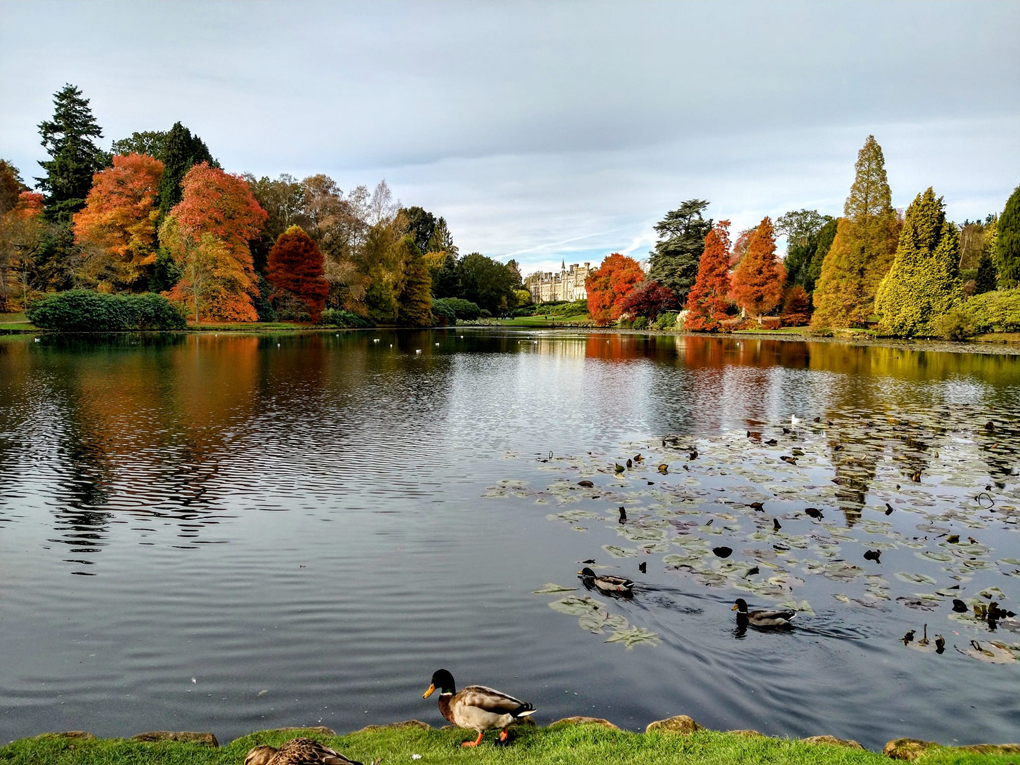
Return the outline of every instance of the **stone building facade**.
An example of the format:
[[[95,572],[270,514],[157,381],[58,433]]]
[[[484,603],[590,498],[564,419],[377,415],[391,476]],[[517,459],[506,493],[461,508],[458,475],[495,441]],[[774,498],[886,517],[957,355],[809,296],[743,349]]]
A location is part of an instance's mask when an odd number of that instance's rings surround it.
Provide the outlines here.
[[[572,264],[568,269],[564,261],[561,265],[560,273],[548,272],[535,272],[524,279],[524,287],[530,291],[534,303],[540,303],[556,301],[570,301],[588,299],[584,281],[592,270],[589,263],[579,264]]]

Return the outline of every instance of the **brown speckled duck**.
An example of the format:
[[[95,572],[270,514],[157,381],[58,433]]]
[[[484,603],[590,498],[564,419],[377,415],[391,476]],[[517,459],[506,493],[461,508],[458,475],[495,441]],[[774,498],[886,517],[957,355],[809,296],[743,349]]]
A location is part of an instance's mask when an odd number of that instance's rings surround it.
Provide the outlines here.
[[[296,738],[287,742],[279,749],[269,746],[261,746],[255,747],[249,751],[245,759],[244,765],[362,765],[309,738]]]
[[[738,624],[742,621],[759,628],[789,627],[791,621],[796,615],[796,611],[790,610],[757,610],[749,612],[746,601],[739,597],[731,610],[737,611]]]
[[[533,705],[488,687],[473,685],[457,691],[452,674],[443,668],[433,674],[431,683],[423,698],[427,698],[438,688],[440,692],[438,706],[441,713],[446,720],[458,727],[477,731],[479,736],[473,741],[464,741],[461,746],[474,747],[480,743],[486,730],[500,728],[499,741],[507,741],[507,726],[520,719],[526,718],[536,712]]]

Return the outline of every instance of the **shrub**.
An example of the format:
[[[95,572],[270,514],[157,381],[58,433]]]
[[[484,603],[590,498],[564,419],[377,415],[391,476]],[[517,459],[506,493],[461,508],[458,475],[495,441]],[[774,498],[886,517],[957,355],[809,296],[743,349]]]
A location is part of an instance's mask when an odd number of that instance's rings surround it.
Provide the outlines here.
[[[1020,289],[1011,289],[988,292],[973,296],[963,303],[962,311],[972,323],[974,332],[978,333],[997,332],[1011,332],[1020,331]]]
[[[633,318],[628,316],[624,316],[619,318],[618,323],[618,327],[626,329],[631,329],[633,326]]]
[[[781,328],[782,324],[782,318],[777,316],[766,316],[760,318],[760,328],[767,330],[777,330]]]
[[[956,307],[949,311],[937,320],[936,324],[939,336],[949,340],[962,341],[974,335],[974,323],[962,308]]]
[[[442,299],[434,299],[431,304],[431,310],[434,317],[434,324],[438,326],[454,326],[456,323],[456,313],[446,300]]]
[[[492,315],[490,311],[486,309],[481,309],[480,312],[480,318],[487,319],[492,317]]]
[[[445,303],[454,311],[455,315],[458,320],[474,320],[480,318],[481,310],[476,303],[460,298],[445,298]]]
[[[162,331],[181,330],[186,327],[186,321],[182,310],[164,297],[151,293],[136,295],[122,295],[102,294],[86,290],[74,290],[47,296],[31,304],[25,312],[31,322],[41,328],[67,332],[113,332],[139,330],[150,331]]]
[[[640,316],[635,319],[633,323],[632,328],[636,330],[642,330],[648,327],[648,318],[644,316]]]
[[[368,319],[359,316],[351,312],[340,309],[325,309],[321,315],[320,323],[324,325],[334,326],[342,328],[367,328],[374,327],[375,323]]]
[[[662,312],[657,318],[653,325],[654,328],[662,330],[671,329],[675,328],[678,318],[678,313],[672,312]]]

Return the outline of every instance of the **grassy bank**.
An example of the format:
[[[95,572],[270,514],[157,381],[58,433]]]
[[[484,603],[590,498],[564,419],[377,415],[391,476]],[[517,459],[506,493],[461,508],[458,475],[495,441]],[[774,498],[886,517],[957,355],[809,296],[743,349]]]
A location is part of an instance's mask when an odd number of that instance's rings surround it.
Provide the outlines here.
[[[381,727],[341,736],[324,735],[324,731],[268,731],[241,737],[218,749],[191,743],[167,742],[144,743],[130,740],[83,740],[51,735],[21,740],[0,748],[0,763],[11,765],[123,765],[142,763],[149,765],[240,765],[250,747],[265,744],[277,746],[296,735],[307,735],[367,765],[381,758],[381,765],[392,763],[528,763],[534,765],[607,763],[614,765],[669,763],[727,764],[732,763],[768,763],[772,765],[877,765],[890,762],[888,756],[839,745],[707,731],[684,735],[669,732],[633,733],[588,724],[582,725],[555,725],[548,728],[525,727],[516,732],[510,746],[494,745],[492,732],[476,749],[461,749],[460,742],[470,737],[469,732],[449,729],[432,730],[415,727]],[[1005,765],[1018,760],[1018,754],[989,754],[960,749],[936,747],[927,750],[920,759],[926,765]]]

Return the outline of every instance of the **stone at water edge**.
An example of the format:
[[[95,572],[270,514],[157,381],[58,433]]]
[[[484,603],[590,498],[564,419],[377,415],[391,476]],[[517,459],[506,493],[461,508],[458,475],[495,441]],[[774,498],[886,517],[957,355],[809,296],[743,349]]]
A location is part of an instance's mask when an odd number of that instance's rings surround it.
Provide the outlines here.
[[[668,732],[683,735],[688,735],[699,730],[703,730],[703,726],[700,725],[690,717],[686,715],[679,715],[650,723],[646,728],[645,733],[656,732]]]
[[[1003,755],[1012,754],[1020,754],[1020,744],[1004,744],[1000,745],[984,744],[977,744],[958,747],[962,750],[983,754],[999,754]]]
[[[865,748],[858,742],[854,740],[836,738],[830,735],[819,735],[801,739],[804,743],[819,744],[823,744],[843,747],[853,749],[864,750]]]
[[[32,737],[28,740],[38,739],[61,738],[86,741],[96,740],[96,736],[90,732],[82,731],[63,731],[65,732],[45,733]]]
[[[883,754],[893,759],[911,761],[920,757],[928,750],[939,746],[938,743],[909,738],[900,738],[888,742],[883,749]]]
[[[590,717],[584,716],[572,716],[555,721],[547,727],[550,729],[561,727],[580,725],[596,725],[613,730],[621,730],[615,724],[603,718]]]
[[[431,726],[427,723],[414,719],[404,721],[380,725],[369,725],[355,732],[356,733],[363,733],[381,730],[392,729],[410,729],[431,730]]]
[[[335,737],[338,735],[333,729],[323,726],[292,726],[272,729],[261,731],[259,733],[283,733],[299,731],[313,733],[321,735]]]
[[[212,748],[218,748],[219,744],[214,734],[210,732],[200,732],[182,731],[178,732],[168,731],[151,731],[132,736],[130,740],[141,742],[149,742],[170,741],[203,745]]]

